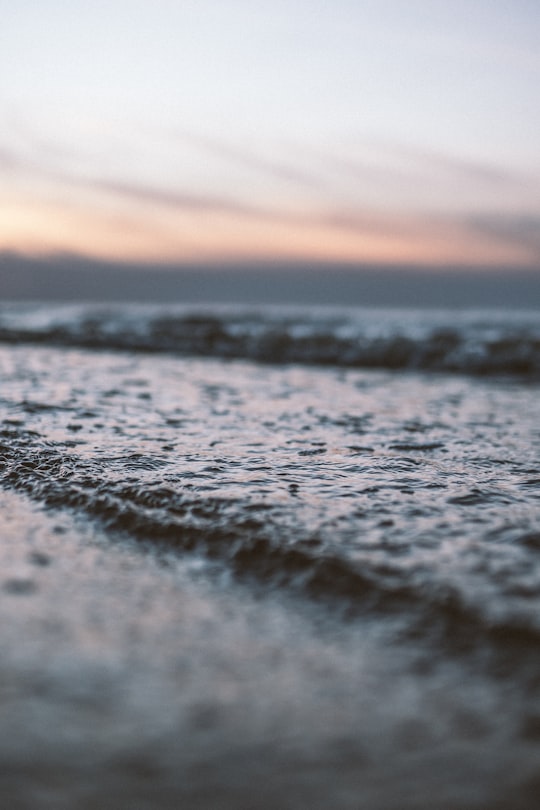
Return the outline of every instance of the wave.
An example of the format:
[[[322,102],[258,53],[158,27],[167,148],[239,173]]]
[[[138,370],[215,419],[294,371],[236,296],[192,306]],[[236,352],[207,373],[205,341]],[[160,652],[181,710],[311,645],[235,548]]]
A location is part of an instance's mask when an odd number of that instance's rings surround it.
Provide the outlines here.
[[[286,364],[314,364],[350,368],[452,372],[476,375],[516,375],[527,378],[540,378],[540,324],[533,316],[470,315],[433,313],[354,311],[328,312],[321,309],[283,314],[271,308],[252,313],[222,308],[200,311],[175,308],[168,310],[130,305],[107,310],[89,307],[5,307],[0,310],[0,343],[28,343],[104,351],[111,350],[162,353],[225,359],[243,359],[263,363]]]
[[[107,532],[185,554],[195,553],[222,564],[237,579],[295,591],[343,610],[350,616],[360,613],[399,618],[407,628],[403,633],[438,638],[448,647],[473,648],[481,640],[507,651],[509,647],[525,652],[540,641],[540,625],[534,615],[521,615],[500,605],[492,616],[482,601],[469,600],[462,589],[450,582],[433,581],[402,570],[394,578],[387,564],[356,560],[328,544],[325,538],[314,533],[299,533],[294,537],[268,514],[268,506],[248,503],[239,499],[197,496],[160,482],[103,481],[102,471],[77,455],[42,439],[32,431],[4,427],[0,432],[0,486],[22,492],[46,507],[56,510],[68,509],[99,523]],[[514,539],[514,543],[537,549],[540,540],[537,532],[526,532]]]

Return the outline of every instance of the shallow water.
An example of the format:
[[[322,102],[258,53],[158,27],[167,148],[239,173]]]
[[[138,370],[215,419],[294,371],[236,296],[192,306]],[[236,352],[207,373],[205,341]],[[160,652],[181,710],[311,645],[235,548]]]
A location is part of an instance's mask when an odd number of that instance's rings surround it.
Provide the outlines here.
[[[288,315],[286,353],[276,335],[277,316],[214,312],[205,316],[128,308],[98,316],[80,308],[50,310],[28,307],[3,314],[5,344],[0,347],[1,484],[52,510],[72,513],[97,528],[111,544],[134,543],[142,556],[165,553],[207,572],[206,597],[216,627],[220,621],[219,592],[241,617],[252,597],[258,599],[253,631],[236,650],[234,636],[225,634],[230,667],[246,677],[245,711],[253,713],[253,688],[268,696],[265,719],[252,739],[279,760],[278,747],[295,732],[297,762],[314,759],[334,789],[333,806],[348,808],[363,789],[370,807],[424,807],[422,781],[440,791],[440,807],[534,807],[540,752],[540,442],[535,317],[472,315],[452,323],[454,348],[434,363],[433,335],[451,334],[441,313],[370,316],[359,313]],[[269,632],[264,615],[282,617],[274,644],[287,658],[287,676],[263,654],[254,639]],[[226,723],[211,757],[205,749],[202,759],[222,757],[235,734]],[[378,663],[356,699],[359,657]],[[359,332],[371,341],[370,369],[359,368]],[[405,340],[408,360],[398,366],[380,351],[383,339],[397,357]],[[364,759],[359,780],[354,756],[380,743],[380,757]],[[219,691],[221,674],[210,666],[207,693]],[[467,767],[470,786],[461,796],[456,770]],[[338,360],[328,355],[328,343],[313,337],[331,331]],[[349,751],[327,748],[341,730]],[[222,336],[243,333],[234,353]],[[227,774],[220,770],[215,790],[227,792]],[[208,323],[218,321],[221,337],[208,339]],[[261,346],[272,333],[274,354],[261,355]],[[272,737],[266,722],[274,711],[280,718]],[[432,370],[417,347],[430,345]],[[346,775],[342,800],[337,780],[341,766]],[[242,715],[242,693],[237,695],[233,714]],[[301,781],[316,775],[305,763]],[[405,716],[417,731],[404,733]],[[151,352],[141,336],[152,334]],[[411,744],[415,765],[409,773]]]

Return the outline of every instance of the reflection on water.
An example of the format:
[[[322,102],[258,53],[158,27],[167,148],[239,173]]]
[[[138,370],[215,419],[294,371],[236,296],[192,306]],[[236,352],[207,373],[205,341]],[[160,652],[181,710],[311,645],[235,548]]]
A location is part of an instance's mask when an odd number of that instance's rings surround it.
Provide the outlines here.
[[[209,760],[226,808],[244,800],[232,787],[239,771],[231,741],[238,735],[249,741],[253,768],[266,767],[265,778],[284,767],[281,745],[297,769],[281,782],[284,791],[300,789],[300,772],[312,758],[329,784],[343,771],[343,795],[332,792],[333,807],[356,808],[359,789],[370,807],[432,807],[413,786],[396,805],[398,785],[403,787],[414,748],[413,782],[441,790],[441,807],[497,807],[497,791],[512,791],[513,807],[532,808],[534,762],[538,756],[540,611],[540,440],[537,383],[507,379],[289,364],[285,365],[53,347],[5,346],[0,349],[1,483],[62,514],[68,511],[100,530],[103,565],[112,571],[100,597],[106,604],[118,575],[123,583],[121,600],[109,604],[116,623],[124,605],[134,615],[129,628],[94,631],[96,661],[109,656],[130,690],[139,676],[164,691],[147,709],[155,719],[155,735],[167,749],[173,730],[187,735],[187,716],[195,713],[206,740],[180,761],[185,769]],[[5,575],[4,598],[10,605],[39,603],[42,580],[55,566],[32,564],[30,573]],[[161,682],[171,674],[171,641],[159,624],[183,626],[184,664],[206,670],[204,684]],[[115,554],[127,554],[133,571],[133,599],[117,565]],[[73,626],[83,628],[96,603],[89,588]],[[468,768],[470,793],[456,793],[455,767]],[[310,769],[303,801],[317,801],[316,775]],[[151,765],[171,775],[171,762],[160,748]],[[181,700],[183,708],[166,731],[167,703]],[[82,658],[83,630],[72,629],[75,659]],[[137,692],[135,724],[142,721],[145,690]],[[233,778],[216,765],[227,749]],[[150,673],[141,662],[149,648],[156,670]],[[150,603],[156,611],[143,630],[141,618]],[[73,582],[93,580],[84,564]],[[25,594],[7,581],[34,582]],[[45,536],[33,559],[50,554]],[[139,634],[141,648],[137,654],[128,633]],[[60,556],[78,539],[64,537]],[[148,582],[147,601],[139,599],[142,580]],[[396,763],[395,780],[387,778],[388,762]],[[131,654],[137,659],[131,676],[126,661]],[[125,722],[120,706],[115,722]]]
[[[529,539],[538,531],[539,466],[535,387],[454,378],[285,367],[264,367],[251,364],[18,348],[3,350],[4,405],[5,481],[55,506],[69,505],[101,518],[107,526],[205,551],[247,573],[341,590],[377,589],[380,605],[394,591],[442,610],[451,598],[480,622],[514,622],[537,632],[539,619],[534,598],[540,585],[540,568]],[[329,565],[343,568],[339,582],[323,573]]]

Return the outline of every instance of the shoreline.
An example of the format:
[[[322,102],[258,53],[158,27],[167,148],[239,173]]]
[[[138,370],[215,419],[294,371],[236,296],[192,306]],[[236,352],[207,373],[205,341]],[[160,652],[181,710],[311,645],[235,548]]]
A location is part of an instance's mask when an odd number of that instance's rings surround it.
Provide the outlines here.
[[[0,793],[16,810],[98,810],[161,810],[181,806],[227,810],[235,808],[306,807],[357,810],[359,803],[375,810],[428,809],[435,789],[444,808],[504,807],[496,798],[513,796],[512,808],[532,810],[535,784],[531,748],[508,743],[493,717],[494,728],[475,727],[474,705],[482,693],[482,678],[462,692],[462,672],[415,674],[407,649],[389,646],[383,630],[371,621],[340,622],[317,607],[277,593],[263,594],[228,580],[197,558],[153,551],[123,538],[110,538],[67,512],[47,513],[21,495],[0,491],[2,587],[1,604]]]

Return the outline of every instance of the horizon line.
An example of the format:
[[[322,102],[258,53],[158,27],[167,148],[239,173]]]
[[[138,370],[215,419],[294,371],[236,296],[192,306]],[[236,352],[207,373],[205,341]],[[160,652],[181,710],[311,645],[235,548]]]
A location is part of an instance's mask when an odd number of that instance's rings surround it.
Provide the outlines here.
[[[101,257],[74,251],[29,252],[20,250],[6,249],[0,251],[0,263],[10,262],[39,265],[55,265],[64,267],[68,264],[98,268],[114,268],[119,270],[156,271],[251,271],[292,270],[307,271],[328,270],[358,272],[376,271],[391,272],[409,272],[421,275],[428,275],[434,279],[447,273],[484,275],[492,273],[497,275],[501,273],[527,275],[540,275],[540,264],[502,262],[498,263],[436,262],[390,261],[368,261],[348,259],[301,258],[295,257],[290,258],[246,257],[215,259],[202,258],[198,259],[134,259],[114,257]]]

